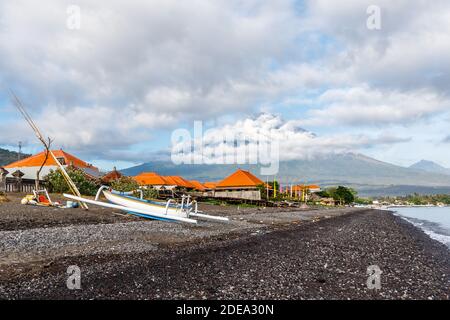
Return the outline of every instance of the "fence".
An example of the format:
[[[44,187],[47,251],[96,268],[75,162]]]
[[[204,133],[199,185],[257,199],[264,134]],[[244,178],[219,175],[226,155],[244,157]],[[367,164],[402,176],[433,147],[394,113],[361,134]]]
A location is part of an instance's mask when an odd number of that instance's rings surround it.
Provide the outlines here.
[[[9,193],[15,193],[13,192],[22,193],[30,193],[34,190],[35,186],[35,184],[34,180],[23,180],[19,185],[15,179],[7,179],[6,182],[6,192]]]

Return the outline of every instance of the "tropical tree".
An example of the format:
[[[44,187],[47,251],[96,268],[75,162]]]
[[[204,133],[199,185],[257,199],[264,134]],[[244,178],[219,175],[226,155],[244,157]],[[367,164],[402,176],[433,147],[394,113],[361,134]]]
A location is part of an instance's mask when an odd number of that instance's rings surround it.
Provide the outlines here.
[[[70,167],[66,169],[69,176],[76,186],[82,195],[95,195],[98,188],[98,184],[93,180],[88,178],[82,170],[74,167]],[[45,184],[49,192],[56,193],[66,193],[70,191],[69,187],[62,174],[59,170],[51,170],[49,174],[44,178]]]

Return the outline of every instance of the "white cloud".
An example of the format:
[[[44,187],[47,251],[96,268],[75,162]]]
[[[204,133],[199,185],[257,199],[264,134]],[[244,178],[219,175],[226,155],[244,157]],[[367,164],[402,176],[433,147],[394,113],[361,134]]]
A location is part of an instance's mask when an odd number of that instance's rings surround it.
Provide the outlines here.
[[[36,2],[20,0],[0,3],[0,86],[15,89],[46,132],[57,138],[57,144],[81,150],[92,150],[92,154],[112,154],[109,149],[116,149],[118,154],[138,143],[149,140],[156,130],[188,123],[195,119],[211,120],[226,115],[245,114],[287,106],[292,109],[306,105],[317,108],[299,122],[305,125],[325,126],[330,130],[332,125],[359,127],[364,133],[367,126],[386,126],[419,122],[449,110],[450,54],[450,3],[446,0],[435,0],[431,6],[426,0],[377,1],[382,11],[382,30],[372,32],[366,28],[367,7],[375,3],[368,0],[322,0],[306,1],[304,13],[298,11],[294,0],[266,1],[251,0],[243,2],[231,0],[153,1],[136,0],[125,4],[121,1],[76,1],[81,9],[81,30],[66,29],[67,7],[74,2],[51,0]],[[349,149],[383,142],[379,135],[337,135],[334,142],[325,138],[301,139],[305,149]],[[4,123],[0,128],[1,143],[9,144],[27,133],[20,123]]]
[[[282,160],[309,159],[325,155],[348,152],[355,152],[381,145],[389,145],[399,143],[408,142],[410,138],[397,137],[390,134],[384,133],[374,136],[364,135],[336,134],[325,136],[318,136],[298,126],[298,121],[285,121],[279,116],[265,113],[255,118],[250,118],[210,129],[204,131],[201,139],[191,140],[183,140],[173,145],[173,152],[188,163],[194,159],[208,163],[227,163],[226,159],[234,160],[236,158],[245,159],[245,163],[253,163],[261,161],[258,152],[262,142],[267,141],[274,144],[273,148],[278,148],[271,152],[278,152],[275,158]],[[195,143],[203,148],[194,147]]]
[[[310,112],[310,118],[302,122],[303,125],[341,125],[364,126],[370,125],[383,126],[387,124],[406,124],[435,115],[440,112],[444,112],[450,110],[450,99],[444,96],[437,94],[433,91],[423,89],[411,92],[385,91],[373,89],[366,86],[343,89],[331,89],[322,94],[318,99],[319,103],[326,107],[314,110]]]

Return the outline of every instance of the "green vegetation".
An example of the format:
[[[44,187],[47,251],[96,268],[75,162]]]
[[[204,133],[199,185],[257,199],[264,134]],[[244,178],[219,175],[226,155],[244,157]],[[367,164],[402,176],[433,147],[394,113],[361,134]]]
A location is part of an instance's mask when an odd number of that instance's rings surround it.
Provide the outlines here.
[[[66,170],[68,174],[72,180],[75,184],[82,195],[87,195],[92,196],[96,194],[98,188],[98,184],[90,179],[88,179],[82,170],[73,167]],[[66,193],[70,191],[69,187],[63,176],[59,170],[55,171],[51,170],[51,172],[44,178],[45,184],[49,192],[56,193]]]
[[[373,200],[369,198],[364,198],[356,197],[354,203],[362,205],[369,205],[373,203]]]
[[[357,197],[357,193],[354,189],[342,186],[337,186],[339,187],[331,187],[317,193],[318,196],[325,198],[332,198],[341,205],[353,203]]]
[[[415,205],[424,205],[431,204],[435,205],[440,204],[450,205],[450,194],[427,195],[423,195],[416,193],[409,195],[405,196],[389,197],[382,197],[377,200],[388,203],[395,204],[402,204],[406,205],[410,204]]]
[[[0,148],[0,166],[3,166],[9,164],[18,160],[18,153],[14,151],[8,151],[10,150]],[[30,156],[29,154],[21,154],[21,160]]]
[[[218,199],[206,199],[201,201],[204,203],[214,205],[227,206],[229,205],[226,201]]]
[[[122,192],[128,192],[136,190],[139,188],[139,184],[133,179],[129,177],[123,176],[118,179],[112,182],[111,181],[111,186],[114,190]]]
[[[153,188],[148,188],[146,189],[142,189],[143,191],[143,197],[146,199],[157,199],[159,195],[157,190]]]

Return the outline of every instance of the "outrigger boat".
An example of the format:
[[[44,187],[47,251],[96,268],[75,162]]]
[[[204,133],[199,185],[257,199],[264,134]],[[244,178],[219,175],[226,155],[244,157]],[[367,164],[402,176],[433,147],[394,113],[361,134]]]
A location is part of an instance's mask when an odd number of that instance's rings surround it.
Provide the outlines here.
[[[198,209],[198,205],[196,201],[190,199],[190,196],[182,195],[181,203],[176,203],[172,198],[166,202],[152,201],[144,199],[142,190],[137,190],[140,194],[140,198],[132,196],[135,192],[122,192],[116,191],[106,186],[102,186],[98,191],[95,200],[85,198],[67,194],[64,194],[64,197],[80,202],[102,206],[104,207],[122,210],[134,215],[146,218],[173,222],[177,221],[197,224],[197,220],[190,217],[220,221],[228,221],[229,219],[225,217],[221,217],[203,214]],[[109,203],[100,201],[99,198],[102,193]]]

